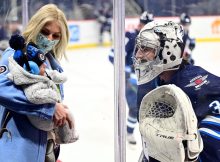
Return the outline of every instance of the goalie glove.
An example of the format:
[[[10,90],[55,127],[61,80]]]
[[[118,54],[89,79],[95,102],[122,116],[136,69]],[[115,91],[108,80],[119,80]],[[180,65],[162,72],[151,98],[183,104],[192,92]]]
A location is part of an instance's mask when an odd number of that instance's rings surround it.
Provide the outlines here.
[[[144,150],[149,156],[154,158],[162,162],[174,162],[195,161],[198,157],[203,148],[203,143],[197,127],[197,119],[192,107],[190,99],[188,97],[181,89],[174,85],[165,85],[157,88],[145,95],[141,103],[139,115],[140,122],[139,127],[142,138]]]

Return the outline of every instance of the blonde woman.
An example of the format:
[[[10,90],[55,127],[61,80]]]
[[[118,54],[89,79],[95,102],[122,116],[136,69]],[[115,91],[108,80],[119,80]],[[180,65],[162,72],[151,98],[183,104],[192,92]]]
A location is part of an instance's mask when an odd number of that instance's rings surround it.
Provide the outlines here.
[[[53,141],[49,140],[49,145],[47,141],[53,136],[48,136],[46,131],[39,130],[30,123],[26,115],[32,115],[43,119],[52,120],[56,126],[61,126],[67,123],[71,125],[67,110],[67,106],[61,103],[36,105],[28,101],[20,87],[15,85],[7,78],[8,68],[8,57],[13,56],[16,51],[9,47],[2,55],[2,59],[0,61],[0,89],[1,87],[0,96],[0,156],[0,161],[9,162],[31,162],[29,161],[38,162],[42,162],[46,161],[55,162],[56,158],[54,152],[55,147]],[[68,43],[69,37],[67,22],[64,14],[56,5],[48,4],[39,9],[30,20],[23,33],[26,45],[31,42],[37,45],[37,47],[45,54],[47,67],[59,72],[63,71],[59,64],[58,60],[65,56],[65,50]],[[63,86],[58,84],[58,88],[63,99]],[[46,151],[52,153],[45,160]],[[24,60],[20,60],[20,64],[24,64]],[[25,52],[25,48],[21,51]]]

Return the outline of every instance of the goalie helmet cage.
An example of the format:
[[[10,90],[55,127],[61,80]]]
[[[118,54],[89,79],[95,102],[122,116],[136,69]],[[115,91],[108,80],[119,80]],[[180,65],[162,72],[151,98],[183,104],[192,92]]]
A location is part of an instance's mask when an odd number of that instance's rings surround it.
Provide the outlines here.
[[[125,123],[126,116],[125,87],[125,33],[125,0],[113,0],[113,29],[114,37],[113,36],[114,47],[114,99],[115,110],[114,117],[114,140],[115,144],[114,149],[114,154],[115,162],[125,162],[126,160],[126,153],[125,132],[125,128],[126,130]]]

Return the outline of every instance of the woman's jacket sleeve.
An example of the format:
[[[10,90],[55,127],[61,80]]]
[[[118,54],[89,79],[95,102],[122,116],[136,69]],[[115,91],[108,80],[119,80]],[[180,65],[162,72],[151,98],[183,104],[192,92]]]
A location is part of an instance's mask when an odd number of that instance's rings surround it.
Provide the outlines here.
[[[47,119],[52,119],[53,113],[54,115],[54,110],[55,104],[47,104],[37,105],[29,102],[26,97],[21,87],[17,86],[11,81],[7,78],[8,68],[8,57],[12,55],[13,55],[14,51],[13,49],[9,48],[2,54],[2,56],[0,60],[0,106],[2,106],[12,111],[19,113],[28,115],[32,115]]]

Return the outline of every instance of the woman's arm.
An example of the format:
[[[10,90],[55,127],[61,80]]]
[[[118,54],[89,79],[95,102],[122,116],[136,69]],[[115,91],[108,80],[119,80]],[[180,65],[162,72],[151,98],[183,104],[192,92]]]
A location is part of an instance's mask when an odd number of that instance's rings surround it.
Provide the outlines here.
[[[14,53],[14,49],[8,48],[2,55],[2,57],[0,61],[0,67],[4,70],[0,70],[0,105],[1,105],[12,111],[13,111],[24,114],[31,115],[39,116],[39,117],[47,119],[52,119],[55,109],[54,110],[55,104],[48,104],[36,105],[29,102],[26,97],[21,87],[14,85],[12,81],[8,80],[7,76],[8,70],[8,57],[12,55]]]

